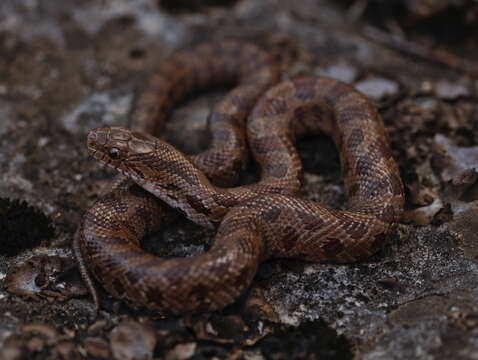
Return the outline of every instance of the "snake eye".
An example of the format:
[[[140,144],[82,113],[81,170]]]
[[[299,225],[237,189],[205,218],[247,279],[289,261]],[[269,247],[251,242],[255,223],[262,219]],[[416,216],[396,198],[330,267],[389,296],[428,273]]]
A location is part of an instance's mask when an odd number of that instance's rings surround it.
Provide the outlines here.
[[[120,150],[116,148],[112,148],[108,153],[108,156],[112,159],[117,159],[119,157],[120,151]]]

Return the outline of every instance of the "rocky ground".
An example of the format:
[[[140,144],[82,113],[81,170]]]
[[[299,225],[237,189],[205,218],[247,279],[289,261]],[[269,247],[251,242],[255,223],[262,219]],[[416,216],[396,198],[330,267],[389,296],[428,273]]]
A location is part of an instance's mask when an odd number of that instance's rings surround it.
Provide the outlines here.
[[[478,247],[475,236],[478,226],[477,218],[478,104],[478,65],[465,59],[476,59],[478,6],[469,1],[396,1],[392,4],[379,1],[255,0],[203,1],[103,0],[73,1],[4,0],[0,2],[0,359],[7,359],[331,359],[478,359]],[[407,192],[406,212],[401,225],[384,249],[366,262],[349,265],[308,264],[298,261],[274,261],[262,265],[250,293],[222,312],[182,317],[169,317],[132,309],[102,292],[102,312],[92,321],[93,306],[81,282],[69,246],[83,210],[91,204],[113,175],[88,158],[85,146],[86,131],[102,125],[125,124],[135,91],[140,88],[158,61],[180,48],[206,40],[218,40],[227,36],[250,40],[276,53],[284,66],[284,79],[300,74],[328,75],[352,83],[376,102],[386,123]],[[298,144],[307,174],[304,196],[340,208],[345,202],[337,154],[331,140],[317,135]],[[200,150],[207,138],[205,123],[209,109],[222,93],[212,92],[195,97],[176,109],[165,130],[164,137],[188,153]],[[199,253],[209,246],[213,234],[181,219],[155,238],[147,245],[159,254],[181,256]]]

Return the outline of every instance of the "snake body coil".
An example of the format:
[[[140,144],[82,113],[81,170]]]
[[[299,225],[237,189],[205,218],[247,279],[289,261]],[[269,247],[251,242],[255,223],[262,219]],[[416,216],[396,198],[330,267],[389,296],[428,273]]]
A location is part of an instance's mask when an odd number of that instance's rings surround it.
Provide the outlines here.
[[[382,120],[368,99],[348,85],[336,80],[316,77],[304,77],[284,82],[269,89],[250,110],[260,94],[275,81],[277,72],[269,57],[251,45],[230,42],[223,44],[203,46],[215,58],[198,56],[200,48],[180,55],[184,69],[193,63],[195,71],[181,71],[169,61],[155,74],[162,86],[150,86],[138,103],[136,131],[118,127],[92,130],[88,137],[89,152],[97,159],[115,168],[146,190],[200,225],[214,227],[219,224],[214,243],[209,251],[196,257],[163,259],[144,252],[138,245],[145,232],[154,231],[160,224],[161,203],[135,185],[123,183],[99,200],[86,214],[75,241],[75,250],[86,281],[91,285],[86,266],[112,295],[154,310],[166,310],[177,313],[214,310],[230,304],[249,286],[261,262],[272,257],[291,257],[320,262],[350,262],[368,257],[378,249],[388,234],[397,224],[403,210],[403,188],[397,166],[392,157]],[[199,83],[201,87],[206,86],[211,78],[239,76],[239,84],[212,113],[211,129],[214,135],[211,148],[203,154],[189,158],[170,145],[137,129],[154,130],[150,122],[164,114],[163,108],[169,107],[197,83],[202,73],[210,71]],[[301,163],[294,145],[295,139],[303,134],[319,131],[331,136],[339,150],[348,202],[346,210],[336,210],[295,196],[300,187]],[[261,180],[255,184],[230,188],[219,187],[234,180],[245,159],[244,120],[248,113],[247,138],[252,155],[261,167]],[[250,76],[241,76],[237,66],[239,56],[246,53]],[[183,74],[175,77],[177,82],[167,81],[166,70]],[[164,95],[164,89],[170,89],[176,96]],[[180,83],[189,85],[177,90]]]

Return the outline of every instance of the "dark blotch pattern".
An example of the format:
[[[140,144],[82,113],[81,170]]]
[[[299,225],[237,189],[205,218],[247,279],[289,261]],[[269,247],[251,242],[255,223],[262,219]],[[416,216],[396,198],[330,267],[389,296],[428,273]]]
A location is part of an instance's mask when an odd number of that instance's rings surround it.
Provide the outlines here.
[[[355,169],[358,175],[362,177],[365,177],[369,175],[372,170],[373,172],[374,166],[373,161],[367,156],[359,156],[356,163]]]
[[[209,126],[213,126],[217,125],[224,124],[228,126],[233,126],[238,128],[242,128],[244,124],[245,119],[244,117],[234,116],[230,114],[226,114],[215,111],[216,112],[212,112],[209,118]]]
[[[334,104],[338,102],[343,96],[348,94],[351,90],[350,86],[349,86],[344,83],[340,82],[336,82],[327,92],[325,95],[325,100],[331,104]]]
[[[271,164],[265,169],[265,173],[269,176],[277,178],[282,178],[287,174],[288,166],[284,164]]]
[[[303,126],[305,126],[304,122],[305,123],[309,113],[304,107],[299,107],[294,110],[294,117],[295,121]]]
[[[388,205],[383,211],[382,214],[381,214],[377,217],[384,222],[389,223],[391,223],[394,219],[395,215],[395,211],[393,206],[392,205]]]
[[[324,222],[318,214],[303,213],[299,213],[299,217],[303,223],[304,225],[304,230],[314,232],[318,231],[324,226]]]
[[[268,98],[268,99],[260,104],[261,105],[263,109],[262,113],[266,113],[269,115],[277,115],[285,113],[288,109],[288,107],[285,101],[281,99]]]
[[[342,112],[338,115],[338,120],[344,124],[350,123],[351,121],[355,121],[359,122],[370,119],[369,118],[364,111],[366,111],[366,105],[354,105],[348,107]]]
[[[191,296],[190,297],[201,300],[208,296],[209,292],[209,288],[205,285],[200,283],[192,288],[189,294]]]
[[[325,103],[323,104],[314,104],[310,107],[310,111],[313,115],[315,121],[322,121],[326,120],[323,116],[327,116],[331,117],[333,113],[329,113],[331,109],[327,109],[327,111],[324,111],[324,109]],[[336,121],[332,121],[332,125],[336,126]]]
[[[230,98],[232,104],[234,104],[241,112],[245,112],[249,111],[251,107],[251,103],[248,99],[243,96],[236,95],[232,95]]]
[[[367,195],[370,199],[374,199],[381,194],[383,193],[381,192],[385,192],[389,189],[384,188],[384,184],[385,186],[387,185],[383,183],[381,179],[377,179],[368,182],[366,187],[367,191]]]
[[[267,221],[274,222],[278,218],[281,213],[281,211],[279,208],[275,207],[276,208],[272,208],[265,211],[261,214],[263,218],[267,220]]]
[[[302,79],[299,79],[294,81],[295,87],[296,87],[296,91],[295,96],[299,99],[303,101],[309,100],[315,97],[316,95],[315,88],[317,83],[315,79],[310,77]]]
[[[337,255],[338,254],[344,250],[344,246],[341,241],[340,239],[329,237],[327,237],[322,247],[326,256],[332,259],[334,259]]]
[[[230,208],[231,207],[237,204],[237,202],[236,200],[232,198],[227,196],[223,196],[219,194],[216,193],[212,195],[212,196],[215,203],[222,207]]]
[[[294,248],[295,244],[299,237],[299,234],[297,233],[298,229],[292,226],[285,226],[283,229],[281,242],[286,252],[288,252],[292,249]]]
[[[196,177],[192,174],[185,170],[178,161],[170,160],[165,160],[155,159],[149,166],[152,170],[159,173],[167,171],[176,175],[180,177],[184,180],[190,185],[197,185],[198,181]]]
[[[214,134],[214,138],[219,141],[224,142],[228,142],[230,138],[230,131],[226,130],[222,130],[218,129]]]
[[[347,147],[351,150],[355,149],[363,143],[364,137],[362,129],[358,128],[354,128],[351,133],[348,139],[347,143]]]
[[[251,141],[251,145],[256,153],[260,154],[264,154],[276,151],[282,151],[284,148],[280,139],[275,136],[265,136],[255,140]]]
[[[186,199],[189,205],[198,212],[205,215],[209,215],[211,214],[211,210],[205,207],[200,199],[192,195],[186,195]]]
[[[387,146],[383,140],[377,138],[369,145],[369,149],[370,153],[378,153],[386,159],[388,159],[392,158],[392,153],[389,146]]]
[[[163,295],[160,288],[158,287],[148,287],[145,293],[146,298],[149,303],[154,304],[158,304],[162,303],[163,299]]]

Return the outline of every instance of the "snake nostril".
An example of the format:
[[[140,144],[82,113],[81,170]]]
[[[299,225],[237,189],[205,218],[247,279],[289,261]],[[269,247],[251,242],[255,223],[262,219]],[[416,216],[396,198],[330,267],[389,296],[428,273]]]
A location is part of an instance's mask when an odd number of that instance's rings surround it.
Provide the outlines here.
[[[97,135],[94,131],[90,131],[87,136],[87,145],[92,145],[97,142]]]
[[[108,132],[103,129],[94,129],[89,132],[87,136],[87,145],[91,146],[95,146],[104,145],[107,143],[108,139]]]

